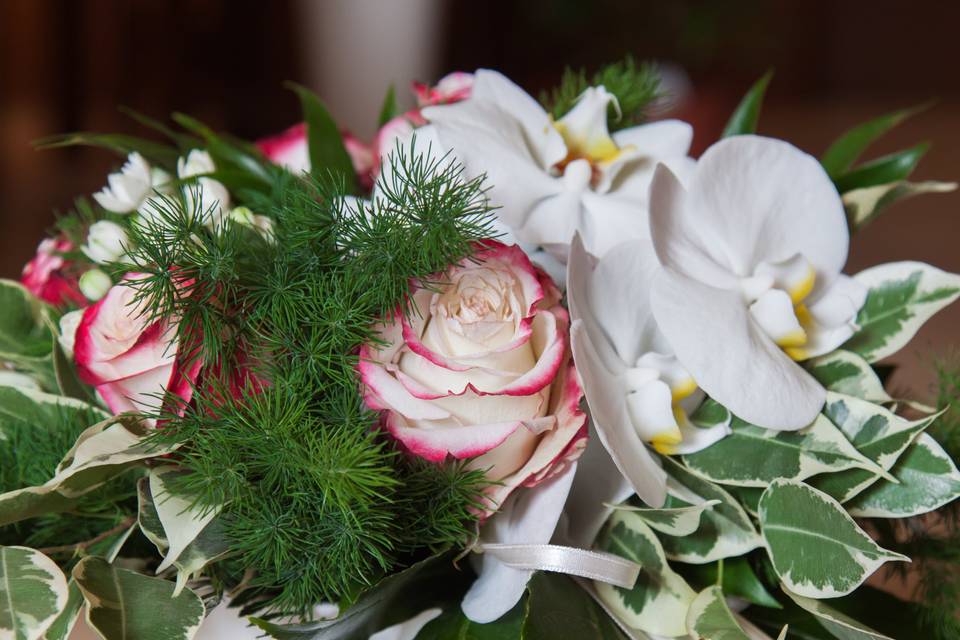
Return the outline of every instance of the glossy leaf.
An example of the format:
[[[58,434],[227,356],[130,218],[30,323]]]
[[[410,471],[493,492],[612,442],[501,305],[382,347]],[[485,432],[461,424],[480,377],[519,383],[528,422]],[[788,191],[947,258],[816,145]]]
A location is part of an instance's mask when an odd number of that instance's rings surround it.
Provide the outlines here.
[[[721,561],[700,565],[683,564],[676,567],[679,573],[685,577],[692,586],[703,586],[717,583],[719,578],[724,593],[763,607],[781,608],[780,604],[757,576],[746,557],[726,558]],[[722,561],[722,577],[720,573],[720,565]]]
[[[861,329],[843,346],[848,350],[856,352],[869,362],[875,362],[900,350],[932,315],[960,297],[960,276],[940,270],[927,264],[909,261],[883,264],[858,273],[854,278],[868,288],[868,296],[858,315],[857,324]]]
[[[849,396],[828,392],[827,399],[823,412],[844,434],[859,451],[884,471],[888,471],[916,437],[936,419],[939,414],[911,422],[877,405]],[[850,469],[836,473],[826,474],[812,479],[810,484],[818,489],[827,493],[844,504],[882,478],[872,470]]]
[[[839,193],[844,194],[853,190],[883,185],[906,179],[910,175],[929,148],[929,144],[923,143],[908,149],[884,156],[863,164],[857,168],[834,179],[834,183]]]
[[[817,474],[856,468],[879,472],[877,466],[858,452],[825,416],[819,415],[813,424],[801,430],[792,432],[764,429],[735,418],[731,424],[732,434],[704,450],[683,456],[684,463],[696,473],[714,482],[749,487],[763,487],[779,477],[801,480]]]
[[[175,167],[179,154],[176,148],[168,145],[133,136],[114,134],[102,134],[90,132],[78,132],[54,136],[38,140],[34,145],[39,149],[51,149],[74,146],[93,146],[109,150],[124,157],[133,152],[138,152],[149,161],[168,167]]]
[[[377,122],[378,128],[382,127],[399,114],[400,109],[396,99],[395,87],[391,84],[388,88],[387,92],[382,103]]]
[[[616,505],[613,509],[631,512],[641,517],[649,526],[657,531],[673,536],[684,536],[689,535],[696,531],[700,525],[702,513],[716,505],[721,504],[721,500],[711,500],[699,504],[688,506],[658,509],[633,506],[628,504]]]
[[[49,390],[56,389],[51,350],[52,336],[47,323],[44,319],[49,312],[46,304],[36,298],[20,284],[10,280],[0,279],[0,308],[3,312],[0,316],[0,362],[10,363],[17,368],[37,375],[44,387]]]
[[[828,495],[800,482],[789,480],[777,480],[770,485],[761,497],[759,508],[761,532],[765,540],[774,569],[789,589],[795,593],[812,598],[827,598],[841,596],[853,591],[880,566],[889,561],[910,561],[907,557],[881,548],[856,524],[839,503]]]
[[[801,608],[815,616],[820,624],[836,637],[845,640],[894,640],[888,636],[884,635],[832,608],[821,600],[806,597],[792,592],[785,588],[785,593]]]
[[[898,480],[899,484],[886,481],[878,482],[845,505],[854,517],[904,518],[934,511],[960,497],[960,474],[955,463],[939,443],[929,434],[923,433],[914,441],[892,469],[892,475]]]
[[[38,640],[67,603],[68,593],[66,578],[54,561],[38,551],[24,547],[0,547],[0,637],[15,640]]]
[[[839,349],[830,353],[810,360],[805,363],[807,369],[827,390],[851,396],[877,404],[881,404],[894,401],[886,392],[879,377],[867,361],[855,352]]]
[[[725,127],[722,134],[722,138],[739,135],[756,133],[761,108],[765,93],[773,74],[772,70],[764,74],[750,89],[738,105]]]
[[[582,587],[568,576],[549,572],[537,572],[529,582],[525,616],[521,634],[517,636],[504,636],[509,638],[520,637],[526,640],[559,640],[563,638],[587,638],[599,640],[623,640],[624,636],[615,623]]]
[[[719,486],[692,473],[672,458],[661,457],[663,467],[668,475],[668,506],[672,507],[698,505],[710,501],[721,501],[702,513],[700,526],[693,534],[675,537],[664,534],[658,536],[669,559],[698,564],[708,563],[723,558],[740,556],[762,545],[762,540],[755,530],[748,515],[730,493]]]
[[[636,583],[632,589],[626,589],[599,582],[594,583],[599,598],[612,613],[628,627],[659,635],[676,636],[685,633],[684,619],[688,608],[696,594],[678,574],[673,571],[655,534],[637,514],[622,511],[613,513],[597,543],[598,548],[636,562],[642,567]]]
[[[847,172],[869,146],[887,132],[911,116],[927,108],[929,105],[921,105],[889,113],[856,126],[846,132],[834,142],[830,146],[821,158],[821,163],[831,178],[835,178]]]
[[[193,638],[205,615],[204,605],[199,597],[188,589],[174,597],[174,583],[113,566],[102,558],[91,556],[80,561],[73,570],[73,576],[82,592],[87,604],[86,618],[89,625],[105,638],[135,638],[139,640],[189,640]]]
[[[341,134],[335,122],[317,96],[304,87],[292,83],[291,87],[299,96],[303,110],[307,133],[311,172],[314,176],[323,176],[328,172],[345,183],[348,195],[357,192],[356,178],[350,157],[344,145]]]
[[[700,592],[691,604],[686,619],[687,627],[691,637],[701,638],[708,640],[751,640],[738,623],[726,603],[723,592],[719,586],[711,586]]]

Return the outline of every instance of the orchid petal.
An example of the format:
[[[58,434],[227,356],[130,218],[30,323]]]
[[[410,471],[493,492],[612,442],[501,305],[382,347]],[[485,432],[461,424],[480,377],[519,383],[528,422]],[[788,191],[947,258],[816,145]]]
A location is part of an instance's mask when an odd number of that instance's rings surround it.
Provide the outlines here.
[[[682,436],[673,411],[671,389],[664,381],[654,380],[641,386],[633,392],[626,395],[626,403],[632,424],[643,441],[650,442],[660,453],[670,453],[662,449],[674,446],[681,441]]]
[[[612,135],[617,145],[621,147],[631,146],[640,154],[647,157],[661,159],[685,157],[689,151],[693,137],[693,129],[691,125],[685,122],[670,119],[640,125],[620,130]]]
[[[683,364],[704,391],[735,414],[749,422],[762,427],[781,430],[795,430],[805,427],[815,419],[825,400],[825,391],[811,376],[787,357],[752,319],[739,291],[717,289],[664,268],[654,280],[651,299],[658,324]]]
[[[807,342],[807,336],[795,313],[791,298],[786,292],[779,289],[771,289],[760,296],[749,308],[751,317],[778,346],[786,348],[802,347]]]

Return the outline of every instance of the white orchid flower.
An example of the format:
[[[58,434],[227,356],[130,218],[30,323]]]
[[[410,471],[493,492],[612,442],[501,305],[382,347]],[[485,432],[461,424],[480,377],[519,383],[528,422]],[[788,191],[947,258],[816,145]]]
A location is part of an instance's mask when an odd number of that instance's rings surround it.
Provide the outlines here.
[[[124,257],[129,246],[129,241],[127,233],[121,225],[107,220],[102,220],[92,224],[89,228],[86,242],[81,248],[82,252],[95,263],[102,264],[117,261]]]
[[[179,158],[177,165],[178,178],[184,179],[197,177],[196,184],[185,186],[184,191],[187,211],[198,211],[204,218],[204,222],[215,226],[219,225],[230,208],[230,197],[227,188],[220,182],[211,178],[202,176],[213,173],[216,168],[213,160],[209,153],[195,148],[184,158]]]
[[[132,152],[128,157],[120,172],[112,173],[108,176],[108,185],[98,192],[93,194],[93,198],[106,210],[117,213],[129,213],[137,210],[144,202],[152,192],[153,184],[151,168],[149,164],[138,152]]]
[[[738,136],[720,141],[705,152],[683,186],[668,166],[659,166],[651,186],[650,233],[661,268],[652,282],[651,307],[657,323],[680,362],[701,389],[742,419],[766,428],[791,430],[803,428],[813,421],[824,403],[825,391],[796,361],[833,351],[854,333],[856,315],[866,298],[866,288],[840,273],[847,257],[849,235],[842,202],[832,182],[817,160],[783,141],[754,136]]]
[[[638,495],[650,504],[663,503],[666,479],[644,446],[647,442],[663,454],[690,453],[705,448],[731,432],[725,422],[706,429],[695,426],[688,416],[703,402],[704,394],[677,358],[657,324],[650,307],[650,284],[660,268],[652,247],[648,240],[634,240],[619,244],[597,262],[589,255],[577,234],[571,245],[568,267],[567,296],[573,324],[571,343],[596,431],[617,466],[630,481]]]
[[[567,248],[575,232],[580,231],[589,252],[599,256],[626,238],[647,236],[648,188],[657,162],[665,162],[682,174],[692,162],[686,155],[693,135],[690,125],[672,119],[625,129],[611,135],[607,128],[607,112],[614,98],[603,86],[587,89],[571,111],[557,122],[529,95],[497,71],[477,71],[471,97],[456,104],[424,108],[423,112],[441,145],[463,163],[468,177],[488,174],[493,204],[502,206],[497,215],[518,241],[547,248],[559,261],[566,261]]]

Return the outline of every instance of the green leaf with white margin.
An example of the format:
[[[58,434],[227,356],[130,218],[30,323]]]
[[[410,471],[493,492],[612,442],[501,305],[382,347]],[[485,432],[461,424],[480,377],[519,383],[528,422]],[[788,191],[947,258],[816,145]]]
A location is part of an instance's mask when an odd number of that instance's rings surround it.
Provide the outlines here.
[[[166,580],[147,576],[128,570],[115,567],[102,558],[91,556],[80,561],[73,570],[73,576],[80,588],[87,604],[86,620],[103,638],[114,639],[127,638],[141,640],[191,640],[202,622],[205,612],[204,605],[199,597],[188,589],[174,597],[174,584]]]
[[[764,74],[750,89],[740,102],[724,128],[722,138],[738,135],[751,134],[756,132],[761,108],[765,93],[773,74],[772,70]]]
[[[934,421],[940,414],[935,415],[911,422],[877,405],[849,396],[828,392],[824,412],[858,450],[885,471],[889,470],[918,435]],[[878,474],[861,469],[851,469],[811,478],[810,484],[818,489],[827,493],[844,504],[882,478]]]
[[[876,631],[832,608],[822,601],[800,595],[784,586],[783,591],[799,606],[814,616],[821,625],[837,638],[841,640],[893,640],[893,639]]]
[[[794,593],[813,598],[826,598],[842,596],[851,592],[879,567],[889,561],[910,561],[907,557],[881,548],[858,526],[839,503],[828,495],[800,482],[780,479],[772,482],[761,498],[759,508],[760,525],[774,569],[783,581]]]
[[[594,583],[598,596],[608,609],[628,627],[655,634],[674,637],[686,633],[684,622],[687,610],[696,594],[682,578],[672,570],[656,535],[637,514],[620,511],[612,515],[598,541],[597,548],[637,562],[642,568],[636,583],[632,589],[626,589],[599,582]]]
[[[0,384],[0,438],[4,430],[4,424],[9,421],[20,421],[35,424],[60,424],[66,419],[78,419],[103,420],[109,418],[110,414],[90,404],[73,398],[52,394],[22,386],[13,386]]]
[[[149,476],[150,491],[168,543],[168,550],[163,561],[158,567],[157,572],[160,573],[173,564],[185,549],[216,516],[220,509],[199,509],[190,498],[175,493],[170,489],[169,482],[173,477],[187,473],[171,465],[152,469]]]
[[[84,599],[79,587],[71,576],[68,580],[68,594],[67,603],[45,632],[42,640],[67,640],[70,636],[84,603]],[[132,533],[136,525],[132,525],[124,531],[116,535],[109,547],[102,555],[108,562],[113,562]]]
[[[855,230],[861,228],[878,216],[885,208],[896,202],[913,196],[930,193],[947,193],[953,191],[957,188],[957,183],[936,181],[911,182],[903,180],[884,184],[851,190],[843,194],[842,198],[850,227]]]
[[[699,528],[691,534],[677,537],[661,534],[660,540],[669,559],[696,564],[703,564],[724,558],[740,556],[763,545],[762,540],[754,528],[749,517],[733,496],[722,488],[692,473],[671,457],[661,456],[662,465],[668,476],[667,484],[668,496],[666,504],[667,508],[697,505],[711,501],[720,500],[710,509],[703,511]]]
[[[225,555],[229,549],[223,524],[219,519],[212,518],[183,549],[172,563],[178,568],[176,594],[183,589],[190,577],[202,569],[209,563]],[[138,479],[138,523],[142,532],[157,548],[161,555],[170,557],[168,551],[170,545],[158,507],[154,500],[150,486],[155,482],[152,476]],[[174,520],[172,526],[177,526],[176,519],[197,513],[191,510],[178,514],[170,514]]]
[[[800,430],[791,432],[766,429],[752,425],[738,418],[731,423],[732,434],[705,449],[682,457],[685,464],[696,473],[714,482],[747,487],[764,487],[777,478],[801,480],[817,474],[856,468],[867,469],[873,472],[882,472],[876,465],[857,451],[831,421],[820,414],[811,425]]]
[[[53,389],[51,352],[52,336],[43,318],[47,305],[38,299],[19,283],[5,279],[0,279],[0,308],[3,312],[0,316],[0,362],[12,363],[16,368],[30,371],[38,374],[42,377],[47,388]]]
[[[877,404],[892,403],[893,399],[887,394],[879,377],[867,361],[854,352],[839,349],[832,352],[807,361],[805,365],[809,373],[829,391],[848,395]]]
[[[899,484],[884,481],[877,483],[859,495],[846,505],[850,514],[856,517],[895,518],[904,518],[931,512],[960,497],[960,472],[954,462],[940,444],[929,434],[923,433],[914,441],[892,469],[893,476],[898,479]]]
[[[47,628],[67,604],[68,590],[66,578],[54,561],[36,550],[24,547],[0,547],[0,637],[12,640],[36,640],[42,637]]]
[[[687,629],[691,637],[707,640],[752,640],[742,629],[727,606],[723,592],[720,587],[715,585],[707,588],[699,593],[690,605],[686,618]]]
[[[170,453],[178,446],[161,447],[148,440],[149,429],[139,421],[128,416],[120,416],[107,419],[85,430],[57,468],[54,477],[43,485],[16,490],[0,495],[0,526],[48,513],[59,512],[70,509],[79,497],[95,489],[108,480],[140,464],[142,460]]]
[[[758,512],[758,508],[759,500],[766,487],[748,487],[728,486],[727,488],[732,495],[737,499],[742,507],[751,515],[756,516]]]
[[[879,265],[856,274],[853,278],[868,288],[867,298],[857,317],[858,332],[844,344],[844,348],[858,353],[869,362],[874,362],[900,351],[931,316],[960,297],[960,275],[949,273],[923,263],[907,261]]]
[[[696,531],[700,525],[702,513],[716,505],[721,504],[721,500],[711,500],[696,505],[668,508],[653,508],[639,507],[628,504],[612,505],[613,509],[634,513],[642,518],[652,528],[660,532],[673,536],[684,536],[689,535]]]

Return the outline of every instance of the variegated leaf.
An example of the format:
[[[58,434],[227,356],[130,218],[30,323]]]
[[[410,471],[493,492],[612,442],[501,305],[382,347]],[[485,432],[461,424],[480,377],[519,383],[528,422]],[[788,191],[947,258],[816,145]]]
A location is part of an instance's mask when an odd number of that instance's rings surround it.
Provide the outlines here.
[[[65,575],[52,560],[36,550],[24,547],[0,547],[0,638],[12,640],[38,640],[67,603],[68,589]]]
[[[674,637],[685,633],[685,615],[696,594],[683,579],[672,570],[656,535],[637,514],[620,510],[612,515],[598,542],[598,548],[636,562],[642,567],[636,583],[632,589],[626,589],[599,582],[594,584],[599,598],[614,615],[627,626],[644,632]]]
[[[715,585],[707,588],[700,592],[690,605],[686,618],[687,629],[691,637],[709,640],[751,640],[738,623],[733,614],[727,606],[724,595],[720,587]]]
[[[876,631],[861,623],[830,607],[824,601],[806,597],[790,591],[786,586],[783,591],[799,606],[814,616],[821,625],[837,638],[844,640],[893,640],[893,639]]]
[[[854,278],[868,288],[868,296],[858,315],[859,330],[843,347],[857,353],[870,362],[874,362],[899,351],[931,316],[957,299],[960,294],[960,277],[920,262],[898,262],[880,265],[858,273]]]
[[[880,379],[867,361],[854,352],[839,349],[832,352],[810,360],[805,363],[807,369],[827,390],[848,395],[878,404],[894,401],[886,392]]]
[[[624,504],[613,506],[615,510],[627,511],[639,515],[652,528],[660,532],[674,536],[684,536],[692,534],[700,525],[702,513],[716,505],[720,504],[721,500],[712,500],[689,506],[657,509],[653,508],[640,507]]]
[[[51,354],[52,336],[43,318],[47,305],[35,297],[19,283],[5,279],[0,279],[0,308],[3,312],[0,316],[0,362],[13,364],[15,368],[31,372],[39,377],[45,388],[53,391],[56,387]]]
[[[935,181],[911,182],[904,180],[884,184],[851,190],[843,194],[842,199],[846,210],[849,223],[853,229],[859,229],[875,218],[883,209],[897,201],[917,195],[928,193],[946,193],[957,189],[957,183]]]
[[[852,500],[846,505],[851,515],[858,517],[893,518],[905,518],[933,511],[960,497],[960,474],[954,462],[940,444],[929,434],[923,433],[914,441],[892,469],[892,475],[899,480],[898,484],[887,481],[878,482]]]
[[[661,457],[663,467],[668,475],[668,491],[667,508],[700,505],[706,502],[720,501],[711,508],[702,512],[700,526],[693,533],[683,536],[659,535],[662,545],[669,559],[696,564],[702,564],[730,557],[740,556],[762,545],[762,540],[754,528],[749,517],[736,500],[724,489],[692,473],[671,457]]]
[[[878,467],[856,450],[842,433],[824,415],[819,415],[813,424],[799,431],[789,432],[764,429],[735,418],[732,424],[733,433],[710,447],[699,452],[683,456],[684,463],[696,473],[714,482],[747,487],[764,487],[777,478],[801,480],[817,474],[856,468],[882,473]]]
[[[759,513],[761,528],[774,569],[790,590],[797,594],[813,598],[826,598],[842,596],[851,592],[879,567],[889,561],[910,561],[907,557],[881,548],[857,525],[838,502],[828,495],[800,482],[789,480],[775,480],[766,490],[760,500]]]
[[[73,570],[73,576],[81,590],[87,605],[86,623],[105,638],[135,638],[139,640],[192,640],[206,613],[201,599],[189,589],[174,597],[174,583],[116,567],[99,557],[90,556],[80,561]]]
[[[939,414],[912,422],[896,415],[877,405],[849,396],[828,392],[824,412],[861,453],[885,471],[889,471],[894,464],[920,432],[927,428]],[[842,503],[847,502],[881,478],[877,473],[861,469],[850,469],[813,478],[809,484],[827,493]]]

